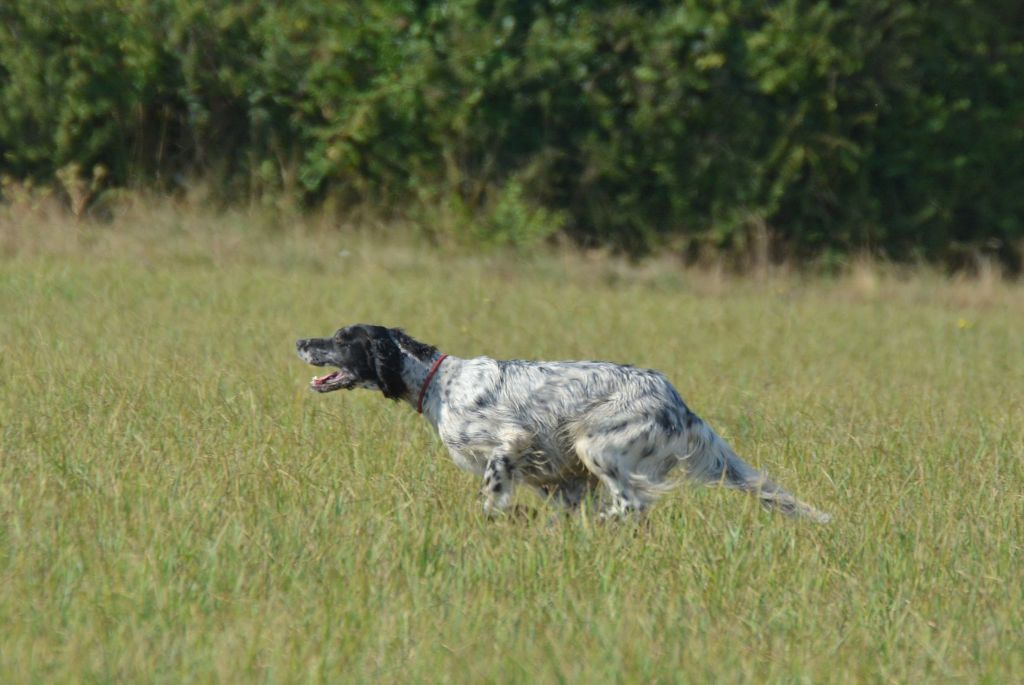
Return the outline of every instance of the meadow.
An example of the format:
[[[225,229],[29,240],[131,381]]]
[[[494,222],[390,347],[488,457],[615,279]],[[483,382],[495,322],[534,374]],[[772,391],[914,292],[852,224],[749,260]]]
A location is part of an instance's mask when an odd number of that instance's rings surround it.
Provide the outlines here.
[[[833,277],[772,270],[755,278],[682,267],[667,257],[629,264],[612,256],[562,249],[533,255],[436,249],[396,232],[337,230],[315,222],[265,226],[251,213],[203,215],[172,209],[136,212],[107,225],[7,213],[0,220],[0,682],[20,682],[595,682],[1019,682],[1024,676],[1024,362],[1024,288],[995,278],[956,280],[928,270],[863,263]],[[835,519],[825,527],[772,515],[747,496],[716,488],[683,488],[664,499],[641,524],[600,524],[590,515],[551,522],[547,505],[523,491],[516,498],[540,511],[536,519],[484,519],[474,478],[456,469],[427,425],[410,409],[364,391],[317,396],[305,387],[313,371],[294,356],[294,340],[358,321],[396,325],[456,356],[611,360],[658,368],[671,378],[686,401],[746,458]]]

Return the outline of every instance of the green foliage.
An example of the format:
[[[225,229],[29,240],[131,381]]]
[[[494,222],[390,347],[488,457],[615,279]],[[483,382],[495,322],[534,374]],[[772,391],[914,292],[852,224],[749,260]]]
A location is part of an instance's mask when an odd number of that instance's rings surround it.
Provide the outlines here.
[[[537,246],[562,229],[567,221],[565,212],[550,210],[525,198],[522,184],[516,179],[511,179],[502,188],[488,192],[489,201],[485,206],[473,209],[460,195],[452,193],[442,197],[419,198],[424,212],[424,229],[435,241],[479,247],[503,247],[528,248]]]
[[[0,146],[5,173],[45,180],[67,164],[108,169],[113,183],[174,187],[185,176],[207,176],[223,182],[225,200],[281,194],[303,203],[365,204],[398,214],[420,214],[418,198],[455,197],[486,242],[510,242],[486,216],[507,197],[554,213],[550,231],[527,230],[532,235],[563,229],[579,239],[641,251],[669,242],[743,251],[760,230],[793,257],[866,248],[898,258],[949,257],[951,251],[991,250],[1017,267],[1024,219],[1024,5],[1009,0],[906,3],[890,0],[749,2],[728,0],[629,3],[502,0],[278,3],[181,0],[8,0],[0,9]]]

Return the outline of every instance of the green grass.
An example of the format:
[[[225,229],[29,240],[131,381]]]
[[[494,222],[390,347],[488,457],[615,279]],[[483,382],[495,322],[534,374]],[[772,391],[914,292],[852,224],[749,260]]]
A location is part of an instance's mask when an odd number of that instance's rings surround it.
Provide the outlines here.
[[[758,282],[678,269],[666,260],[632,267],[610,259],[559,253],[531,258],[444,253],[309,228],[276,235],[231,216],[196,228],[159,214],[133,228],[4,223],[0,283],[0,682],[1012,682],[1024,678],[1024,530],[1024,293],[1018,285],[949,282],[922,270],[909,277],[868,268],[834,280],[779,274]],[[413,411],[362,391],[317,397],[305,389],[312,371],[293,354],[293,340],[361,320],[397,325],[455,355],[533,358],[599,358],[661,368],[686,400],[746,457],[803,498],[836,517],[828,527],[796,522],[762,511],[751,498],[714,488],[682,489],[658,504],[645,526],[599,525],[585,516],[562,523],[483,519],[473,477],[457,471],[428,427]],[[545,507],[524,492],[519,501]]]

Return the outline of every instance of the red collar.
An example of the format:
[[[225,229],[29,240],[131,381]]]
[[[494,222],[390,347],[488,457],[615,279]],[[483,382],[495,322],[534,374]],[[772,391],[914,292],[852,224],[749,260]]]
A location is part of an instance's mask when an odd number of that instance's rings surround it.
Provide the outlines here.
[[[422,414],[423,402],[426,392],[433,378],[442,362],[447,358],[448,354],[442,354],[433,364],[426,377],[420,390],[417,408],[418,413]]]

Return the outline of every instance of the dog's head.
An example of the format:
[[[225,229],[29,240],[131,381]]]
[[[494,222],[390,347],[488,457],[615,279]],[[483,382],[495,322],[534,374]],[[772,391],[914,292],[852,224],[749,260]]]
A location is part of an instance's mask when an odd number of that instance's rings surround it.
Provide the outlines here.
[[[359,387],[380,390],[388,399],[398,399],[406,395],[408,390],[402,376],[403,355],[395,339],[405,336],[398,330],[376,325],[359,324],[339,329],[332,337],[301,339],[296,342],[298,356],[314,366],[333,366],[337,370],[323,376],[314,377],[310,384],[311,389],[318,392],[328,392]]]

